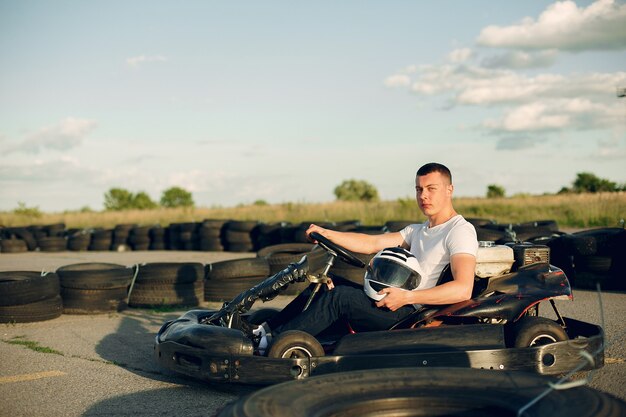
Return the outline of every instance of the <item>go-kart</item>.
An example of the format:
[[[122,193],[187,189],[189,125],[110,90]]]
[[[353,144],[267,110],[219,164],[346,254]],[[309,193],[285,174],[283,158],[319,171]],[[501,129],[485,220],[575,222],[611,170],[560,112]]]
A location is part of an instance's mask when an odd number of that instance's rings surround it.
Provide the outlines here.
[[[474,290],[471,300],[443,306],[424,306],[385,331],[354,332],[347,323],[339,323],[317,338],[302,331],[287,331],[275,338],[266,356],[258,354],[252,328],[266,319],[267,309],[249,312],[256,300],[270,301],[293,283],[308,280],[312,283],[305,309],[332,275],[330,271],[337,257],[354,266],[363,267],[363,262],[352,253],[314,232],[311,236],[327,253],[324,265],[311,266],[306,256],[237,296],[217,311],[192,310],[163,325],[156,336],[154,354],[159,364],[167,369],[207,381],[219,381],[258,384],[269,384],[333,372],[400,367],[465,367],[485,369],[516,370],[552,375],[563,374],[575,369],[584,370],[599,368],[604,364],[603,331],[599,326],[561,316],[554,299],[573,299],[570,285],[563,271],[549,264],[549,249],[545,246],[521,243],[506,245],[481,244],[478,254]],[[539,303],[548,300],[557,317],[556,321],[538,316]],[[449,271],[443,270],[439,284],[451,278]]]

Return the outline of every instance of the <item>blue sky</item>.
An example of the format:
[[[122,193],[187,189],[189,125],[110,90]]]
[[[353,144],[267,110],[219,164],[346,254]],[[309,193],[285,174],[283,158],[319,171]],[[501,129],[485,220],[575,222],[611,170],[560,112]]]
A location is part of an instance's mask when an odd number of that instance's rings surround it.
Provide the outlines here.
[[[626,181],[626,100],[616,98],[616,87],[626,87],[626,6],[623,1],[533,2],[461,1],[228,2],[206,1],[0,1],[0,211],[17,207],[19,201],[46,211],[102,207],[104,193],[114,186],[147,193],[157,200],[164,189],[176,185],[192,191],[197,206],[229,206],[263,199],[271,203],[332,201],[334,187],[347,178],[363,179],[375,185],[384,199],[412,196],[414,171],[424,162],[439,161],[452,168],[457,196],[483,196],[488,184],[500,184],[510,194],[555,192],[571,183],[579,172],[588,171],[622,184]]]

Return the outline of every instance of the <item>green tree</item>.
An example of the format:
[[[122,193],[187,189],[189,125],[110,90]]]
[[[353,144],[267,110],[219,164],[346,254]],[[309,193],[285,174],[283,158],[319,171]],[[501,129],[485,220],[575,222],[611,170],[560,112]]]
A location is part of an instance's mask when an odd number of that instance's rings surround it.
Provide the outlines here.
[[[160,204],[165,207],[171,208],[178,207],[194,207],[194,202],[191,193],[187,191],[180,187],[175,186],[163,191],[161,198]]]
[[[151,199],[147,193],[142,191],[135,194],[132,198],[132,204],[133,208],[142,210],[145,209],[155,209],[159,205]]]
[[[505,196],[505,190],[502,186],[494,184],[490,184],[487,188],[487,192],[486,194],[487,198],[501,198]]]
[[[572,190],[577,193],[588,192],[593,193],[606,191],[610,192],[619,191],[620,187],[617,186],[615,182],[610,181],[606,179],[602,179],[596,176],[595,174],[587,172],[577,173],[577,177],[573,184]]]
[[[116,211],[129,209],[133,208],[133,195],[130,191],[120,188],[112,188],[104,195],[104,206],[106,210],[111,210]]]
[[[377,189],[371,184],[365,181],[361,180],[350,179],[344,181],[334,189],[334,193],[337,199],[343,201],[379,201],[379,197]]]

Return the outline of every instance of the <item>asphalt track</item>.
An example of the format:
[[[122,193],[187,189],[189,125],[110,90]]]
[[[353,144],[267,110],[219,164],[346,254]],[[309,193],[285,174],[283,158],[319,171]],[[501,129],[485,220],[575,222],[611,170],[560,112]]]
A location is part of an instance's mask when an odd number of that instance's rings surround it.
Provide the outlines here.
[[[225,404],[259,388],[251,386],[207,384],[163,370],[152,359],[154,335],[164,321],[179,316],[184,310],[164,313],[145,309],[129,309],[119,313],[88,315],[63,315],[57,319],[41,322],[17,324],[0,324],[0,416],[139,416],[143,415],[188,416],[212,416]],[[568,317],[604,325],[607,338],[606,363],[602,369],[576,376],[590,378],[588,385],[626,400],[626,327],[623,322],[626,315],[626,293],[606,292],[599,295],[593,291],[576,290],[574,302],[557,301],[562,314]],[[254,254],[203,252],[84,252],[0,254],[0,270],[42,270],[53,271],[60,266],[81,262],[112,262],[124,265],[148,262],[196,262],[209,263],[227,259],[254,256]],[[282,296],[261,306],[284,306],[291,298]],[[35,350],[35,345],[25,346],[34,341],[38,347],[55,350],[49,353]],[[205,303],[202,307],[219,308],[218,303]],[[542,313],[550,317],[551,309],[544,307]],[[600,314],[600,299],[603,308]]]

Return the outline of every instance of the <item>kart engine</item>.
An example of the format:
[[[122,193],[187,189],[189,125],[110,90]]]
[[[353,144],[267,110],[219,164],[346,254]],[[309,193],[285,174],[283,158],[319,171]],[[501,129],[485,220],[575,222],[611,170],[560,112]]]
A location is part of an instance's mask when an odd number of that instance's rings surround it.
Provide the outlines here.
[[[550,263],[550,250],[548,246],[533,244],[529,242],[513,242],[502,245],[497,245],[493,242],[487,241],[480,241],[478,250],[476,270],[475,275],[480,278],[489,278],[499,276],[516,270],[520,267],[536,263]]]

